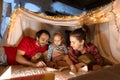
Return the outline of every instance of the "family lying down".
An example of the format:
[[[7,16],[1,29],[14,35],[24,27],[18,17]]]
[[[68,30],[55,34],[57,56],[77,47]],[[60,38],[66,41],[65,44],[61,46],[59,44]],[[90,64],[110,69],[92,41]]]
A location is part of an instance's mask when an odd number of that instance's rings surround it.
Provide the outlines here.
[[[50,40],[51,36],[49,32],[46,30],[41,30],[37,32],[36,33],[35,39],[27,36],[23,38],[20,42],[17,47],[9,46],[0,46],[0,65],[22,65],[34,67],[40,67],[44,68],[45,67],[49,67],[54,68],[60,71],[67,69],[71,70],[69,71],[75,74],[81,71],[82,70],[89,71],[94,70],[98,70],[103,68],[107,65],[112,65],[112,63],[108,61],[106,63],[106,59],[101,56],[97,47],[92,43],[87,41],[87,37],[88,38],[86,33],[87,33],[83,26],[82,28],[78,28],[72,31],[69,36],[70,44],[71,45],[65,45],[64,40],[65,42],[65,36],[59,31],[55,32],[52,37],[51,42]]]

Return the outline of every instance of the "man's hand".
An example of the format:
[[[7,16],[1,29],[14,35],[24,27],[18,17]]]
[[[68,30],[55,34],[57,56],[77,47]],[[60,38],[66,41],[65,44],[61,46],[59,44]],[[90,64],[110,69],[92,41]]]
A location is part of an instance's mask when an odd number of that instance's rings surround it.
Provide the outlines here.
[[[46,67],[46,64],[42,61],[37,61],[39,62],[35,63],[34,67]]]

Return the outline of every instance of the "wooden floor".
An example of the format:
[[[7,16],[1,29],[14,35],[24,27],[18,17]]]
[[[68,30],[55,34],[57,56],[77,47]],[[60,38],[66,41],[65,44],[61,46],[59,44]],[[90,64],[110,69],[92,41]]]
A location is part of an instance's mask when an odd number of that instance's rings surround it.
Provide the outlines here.
[[[29,79],[29,80],[33,80],[33,78],[42,78],[41,75],[44,76],[42,75],[47,76],[45,77],[43,78],[46,78],[47,77],[48,78],[46,79],[44,80],[67,80],[70,78],[80,75],[84,74],[87,72],[82,72],[74,75],[69,73],[71,71],[68,69],[61,71],[59,71],[55,69],[47,67],[45,68],[35,68],[26,66],[18,65],[14,65],[12,66],[11,67],[11,78],[10,80],[12,80],[12,79],[15,80],[22,80],[20,79],[24,80]],[[6,68],[1,66],[0,69],[1,71]],[[48,79],[49,76],[51,78]],[[53,78],[54,75],[54,79]]]
[[[54,75],[54,80],[120,80],[120,64],[116,64],[118,65],[113,65],[113,66],[102,69],[96,71],[82,72],[79,73],[74,75],[73,74],[69,74],[70,70],[59,71],[52,68],[46,67],[48,68],[36,68],[24,66],[19,65],[15,66],[16,65],[12,66],[10,67],[12,67],[11,70],[11,76],[12,78],[19,77],[19,78],[22,77],[26,78],[28,76],[38,75],[39,73],[39,75],[42,74],[42,75],[48,73],[53,73]],[[6,67],[2,66],[0,68],[0,72],[4,70]],[[50,79],[46,79],[44,80],[48,80]]]

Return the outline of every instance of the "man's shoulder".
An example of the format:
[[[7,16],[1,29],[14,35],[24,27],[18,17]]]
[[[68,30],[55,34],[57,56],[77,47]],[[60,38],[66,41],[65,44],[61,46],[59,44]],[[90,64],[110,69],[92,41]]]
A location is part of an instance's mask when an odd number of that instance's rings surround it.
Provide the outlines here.
[[[24,44],[31,44],[35,43],[35,39],[34,39],[30,37],[24,36],[26,37],[23,37],[18,46],[20,46]]]
[[[24,36],[23,39],[33,39],[33,38],[28,36]]]
[[[26,36],[22,38],[24,39],[22,40],[36,40],[33,38],[28,36]]]

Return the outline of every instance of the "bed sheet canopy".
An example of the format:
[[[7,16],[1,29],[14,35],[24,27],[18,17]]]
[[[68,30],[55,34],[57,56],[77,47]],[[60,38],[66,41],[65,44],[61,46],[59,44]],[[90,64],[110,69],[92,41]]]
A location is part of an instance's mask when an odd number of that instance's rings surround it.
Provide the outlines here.
[[[120,0],[116,0],[111,3],[107,5],[92,11],[89,11],[89,12],[74,16],[48,16],[44,14],[40,13],[35,13],[31,11],[21,8],[16,8],[11,16],[11,20],[5,34],[3,42],[2,41],[0,42],[5,43],[2,45],[8,45],[17,46],[19,42],[23,36],[29,36],[33,37],[35,36],[35,32],[41,29],[48,29],[46,30],[50,31],[51,35],[57,30],[63,30],[61,31],[68,30],[73,30],[77,28],[81,27],[82,24],[86,24],[89,25],[92,33],[91,38],[92,36],[92,42],[96,44],[99,49],[102,56],[110,60],[114,63],[116,64],[120,63],[120,44],[119,46],[120,42],[120,7],[119,2],[120,4]]]

